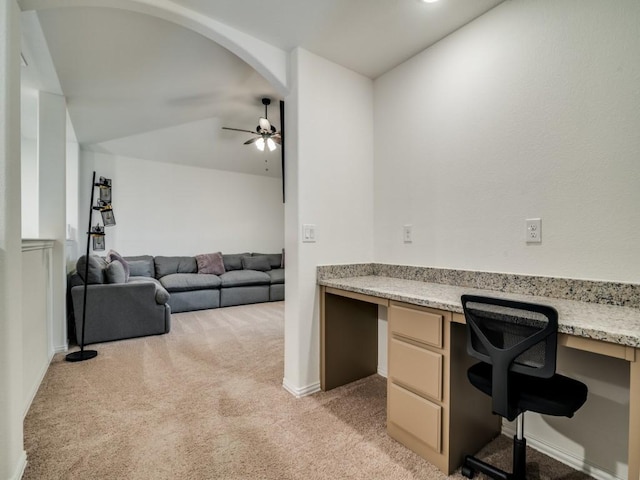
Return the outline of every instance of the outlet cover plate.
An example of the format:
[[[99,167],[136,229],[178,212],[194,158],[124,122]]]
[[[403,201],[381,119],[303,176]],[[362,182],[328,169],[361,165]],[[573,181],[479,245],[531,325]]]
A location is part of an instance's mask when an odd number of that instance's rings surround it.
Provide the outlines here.
[[[541,243],[541,218],[532,218],[530,219],[526,219],[526,243]]]

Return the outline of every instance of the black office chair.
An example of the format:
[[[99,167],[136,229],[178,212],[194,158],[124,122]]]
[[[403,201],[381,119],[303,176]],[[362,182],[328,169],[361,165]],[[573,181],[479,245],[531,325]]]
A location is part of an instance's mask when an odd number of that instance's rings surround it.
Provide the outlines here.
[[[555,309],[549,306],[464,294],[461,298],[467,326],[467,352],[481,361],[468,369],[468,377],[472,385],[492,397],[492,411],[510,421],[517,419],[513,450],[513,473],[508,473],[470,455],[465,456],[462,468],[463,475],[471,479],[477,471],[495,479],[506,480],[524,480],[526,476],[526,440],[523,435],[524,411],[531,411],[548,415],[572,417],[587,399],[587,387],[583,383],[555,373],[556,362],[558,315]]]

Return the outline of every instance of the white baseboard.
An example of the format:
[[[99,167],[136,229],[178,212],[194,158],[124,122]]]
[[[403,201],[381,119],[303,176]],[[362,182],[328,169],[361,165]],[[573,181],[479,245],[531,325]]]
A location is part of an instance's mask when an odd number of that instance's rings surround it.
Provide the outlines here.
[[[65,345],[54,346],[54,354],[68,352],[68,343],[63,344]]]
[[[551,445],[544,441],[528,434],[525,428],[525,436],[527,445],[549,457],[556,459],[560,462],[586,474],[598,480],[626,480],[621,477],[616,476],[615,474],[600,467],[589,463],[583,457],[579,457],[558,447],[557,445]],[[503,423],[501,432],[511,438],[515,435],[515,428],[510,424]]]
[[[387,379],[388,375],[387,369],[380,366],[379,365],[377,371],[378,375],[379,375]]]
[[[320,391],[320,382],[317,382],[302,388],[295,387],[288,382],[286,378],[283,381],[283,388],[296,397],[296,398],[300,398]]]
[[[23,419],[25,418],[35,397],[40,386],[48,370],[48,368],[53,358],[54,352],[51,352],[49,356],[47,363],[43,365],[38,375],[37,379],[28,395],[28,397],[25,403],[23,411]]]
[[[23,450],[21,455],[19,459],[13,474],[9,478],[9,480],[21,480],[25,470],[27,463],[27,456],[26,451]]]

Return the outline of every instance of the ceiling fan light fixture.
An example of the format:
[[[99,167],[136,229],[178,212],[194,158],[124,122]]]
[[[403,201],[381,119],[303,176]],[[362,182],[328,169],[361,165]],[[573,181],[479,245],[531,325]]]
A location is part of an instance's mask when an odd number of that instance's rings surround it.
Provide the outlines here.
[[[244,142],[245,146],[254,143],[259,151],[264,152],[266,146],[271,152],[277,149],[277,145],[282,143],[282,137],[281,132],[278,132],[276,128],[268,119],[268,107],[272,101],[268,98],[263,98],[262,103],[265,108],[264,117],[259,117],[259,124],[254,131],[229,127],[222,127],[223,130],[231,130],[256,135],[258,135]]]
[[[271,129],[271,125],[267,118],[265,117],[260,117],[259,121],[259,125],[258,129],[260,129],[264,131],[270,131]]]

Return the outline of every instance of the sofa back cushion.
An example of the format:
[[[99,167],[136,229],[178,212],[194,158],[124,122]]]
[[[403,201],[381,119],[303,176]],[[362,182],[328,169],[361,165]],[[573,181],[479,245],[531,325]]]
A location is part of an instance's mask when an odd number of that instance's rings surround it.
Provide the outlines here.
[[[278,268],[282,268],[282,254],[280,253],[269,254],[257,253],[252,253],[252,257],[259,256],[263,256],[267,257],[271,268],[273,269]]]
[[[225,270],[226,271],[240,270],[243,269],[242,260],[243,257],[252,255],[248,252],[244,253],[236,254],[222,254]]]
[[[79,274],[80,278],[88,284],[101,284],[105,283],[105,277],[104,273],[107,263],[105,259],[95,255],[89,255],[87,280],[85,277],[85,270],[87,267],[86,258],[83,254],[78,260],[76,266],[77,273]]]
[[[265,255],[258,256],[247,256],[242,258],[243,270],[253,270],[265,272],[271,270],[271,266],[268,257]]]
[[[194,257],[180,256],[169,257],[161,256],[154,257],[155,271],[155,275],[158,279],[166,275],[178,273],[197,273],[198,270],[196,261]]]
[[[155,269],[154,260],[153,256],[147,255],[141,255],[139,256],[128,256],[123,258],[129,263],[130,276],[134,276],[155,277]]]

